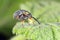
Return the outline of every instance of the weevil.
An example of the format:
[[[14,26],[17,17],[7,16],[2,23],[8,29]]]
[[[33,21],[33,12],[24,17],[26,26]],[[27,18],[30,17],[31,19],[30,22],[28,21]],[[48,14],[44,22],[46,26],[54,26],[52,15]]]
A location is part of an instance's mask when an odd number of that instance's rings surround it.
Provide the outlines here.
[[[27,19],[30,23],[34,23],[34,20],[38,22],[38,24],[40,24],[40,22],[36,18],[32,16],[32,14],[29,12],[25,10],[18,10],[14,12],[13,16],[16,19],[22,22],[22,25]],[[33,19],[35,19],[33,20]]]

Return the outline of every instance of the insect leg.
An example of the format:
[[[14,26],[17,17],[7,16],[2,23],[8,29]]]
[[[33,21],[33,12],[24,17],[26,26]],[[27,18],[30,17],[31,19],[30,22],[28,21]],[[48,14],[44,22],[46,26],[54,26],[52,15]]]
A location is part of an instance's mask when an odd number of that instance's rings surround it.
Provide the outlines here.
[[[25,26],[23,25],[25,21],[26,20],[22,20],[21,22],[23,27]]]

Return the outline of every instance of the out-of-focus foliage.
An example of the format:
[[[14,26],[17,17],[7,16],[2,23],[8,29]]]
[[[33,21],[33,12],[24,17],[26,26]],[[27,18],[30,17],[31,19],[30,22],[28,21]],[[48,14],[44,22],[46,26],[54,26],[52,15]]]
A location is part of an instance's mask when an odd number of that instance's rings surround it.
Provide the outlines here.
[[[38,19],[42,22],[46,23],[51,22],[60,22],[60,3],[59,3],[52,1],[48,2],[50,1],[40,1],[38,2],[26,2],[25,4],[21,4],[20,7],[22,9],[29,10],[32,14],[32,15]],[[57,15],[58,15],[58,16],[57,17]]]

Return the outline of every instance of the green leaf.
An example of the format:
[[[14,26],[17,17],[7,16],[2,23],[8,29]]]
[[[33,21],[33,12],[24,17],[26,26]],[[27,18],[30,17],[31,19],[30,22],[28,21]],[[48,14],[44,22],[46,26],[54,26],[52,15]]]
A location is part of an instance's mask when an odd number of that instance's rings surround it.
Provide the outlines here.
[[[60,38],[60,34],[59,36],[60,32],[59,33],[60,30],[60,23],[49,23],[45,24],[41,23],[40,25],[32,25],[32,24],[27,26],[26,23],[24,27],[20,25],[22,24],[19,22],[14,26],[13,31],[13,33],[17,35],[15,36],[20,35],[24,36],[22,35],[24,35],[26,39],[31,40],[29,39],[34,40],[59,40]],[[15,37],[18,39],[20,38]],[[25,40],[25,39],[24,38],[24,40]]]

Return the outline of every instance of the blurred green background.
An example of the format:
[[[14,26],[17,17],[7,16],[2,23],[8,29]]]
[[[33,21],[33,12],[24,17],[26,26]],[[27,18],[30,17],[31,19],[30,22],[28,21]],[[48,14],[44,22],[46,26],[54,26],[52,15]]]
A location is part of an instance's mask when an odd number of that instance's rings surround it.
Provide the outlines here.
[[[9,38],[14,35],[12,33],[12,28],[13,28],[17,21],[14,19],[13,18],[13,13],[17,10],[22,9],[27,10],[32,13],[32,15],[36,18],[42,23],[49,23],[56,22],[60,22],[60,0],[0,0],[0,34],[4,34],[7,38]]]

